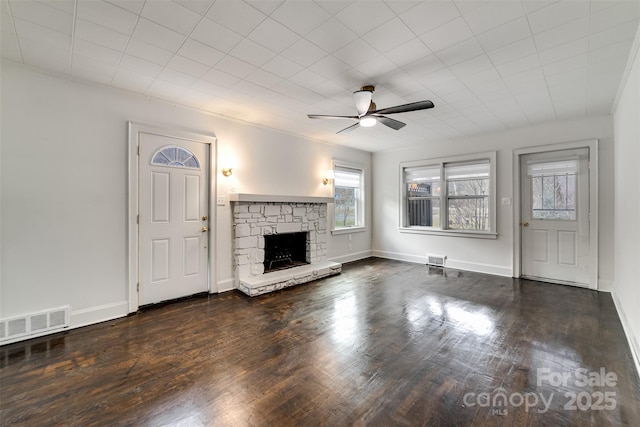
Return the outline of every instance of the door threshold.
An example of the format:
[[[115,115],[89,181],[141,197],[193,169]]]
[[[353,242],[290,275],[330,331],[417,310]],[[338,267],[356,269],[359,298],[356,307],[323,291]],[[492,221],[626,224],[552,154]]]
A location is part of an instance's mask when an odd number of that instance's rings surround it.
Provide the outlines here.
[[[547,278],[534,276],[522,275],[521,274],[520,278],[530,280],[548,283],[553,284],[557,284],[570,286],[584,288],[591,289],[589,285],[587,284],[576,282]]]

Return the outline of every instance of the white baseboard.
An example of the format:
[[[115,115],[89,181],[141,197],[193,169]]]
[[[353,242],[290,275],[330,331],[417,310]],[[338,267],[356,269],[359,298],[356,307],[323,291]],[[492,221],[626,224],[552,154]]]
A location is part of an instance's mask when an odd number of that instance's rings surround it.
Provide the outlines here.
[[[234,289],[235,289],[234,283],[234,279],[233,278],[230,278],[226,279],[217,281],[217,291],[210,293],[220,293],[230,291]]]
[[[598,279],[598,283],[597,290],[608,292],[613,292],[614,286],[614,282],[610,280]]]
[[[372,250],[372,256],[389,259],[410,262],[415,263],[426,264],[427,260],[426,256],[420,256],[409,254],[392,252],[384,251]]]
[[[446,258],[445,268],[453,268],[466,271],[476,272],[507,277],[513,277],[512,269],[509,267],[487,264],[463,261]],[[415,263],[426,264],[427,262],[427,257],[409,254],[381,251],[372,251],[372,255],[377,257],[397,260]]]
[[[128,312],[128,302],[126,301],[117,302],[78,310],[72,308],[70,316],[70,328],[73,329],[110,320],[122,317],[127,316]]]
[[[373,256],[371,250],[366,250],[368,251],[363,251],[355,253],[350,253],[346,255],[334,257],[327,260],[330,261],[340,263],[346,263],[355,261],[367,258]]]
[[[447,258],[445,266],[451,268],[459,269],[460,270],[476,272],[507,277],[513,277],[513,272],[511,267],[502,266],[490,264],[478,263],[455,260]]]
[[[623,327],[624,332],[628,342],[638,375],[640,376],[640,344],[637,340],[637,338],[633,335],[633,331],[620,302],[618,298],[616,293],[612,291],[605,291],[611,293],[614,304],[620,320]]]

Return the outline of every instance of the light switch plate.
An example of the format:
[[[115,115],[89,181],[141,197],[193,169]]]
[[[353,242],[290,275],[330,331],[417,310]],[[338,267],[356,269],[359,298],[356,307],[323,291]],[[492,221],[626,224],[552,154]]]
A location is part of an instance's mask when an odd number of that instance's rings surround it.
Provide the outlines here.
[[[226,204],[226,196],[217,196],[217,205],[220,206],[225,206]]]

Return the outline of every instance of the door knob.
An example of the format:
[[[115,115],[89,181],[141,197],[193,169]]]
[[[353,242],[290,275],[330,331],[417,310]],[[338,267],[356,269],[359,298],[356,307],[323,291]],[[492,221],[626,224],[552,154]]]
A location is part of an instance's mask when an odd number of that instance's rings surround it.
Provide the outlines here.
[[[208,227],[204,226],[206,227],[202,227],[201,231],[203,232],[207,232],[208,231]]]
[[[528,222],[524,222],[522,225],[525,227],[528,227],[529,225],[529,223]]]

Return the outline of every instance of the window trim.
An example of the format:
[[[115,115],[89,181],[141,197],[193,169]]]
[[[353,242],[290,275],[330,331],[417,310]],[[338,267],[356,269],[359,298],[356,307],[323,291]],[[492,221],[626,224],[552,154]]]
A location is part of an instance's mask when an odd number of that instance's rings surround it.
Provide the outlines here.
[[[362,232],[366,230],[366,198],[365,169],[363,164],[355,163],[336,159],[332,159],[331,168],[333,170],[340,168],[356,170],[360,172],[360,197],[358,201],[359,224],[354,226],[340,227],[336,227],[335,222],[335,203],[332,204],[330,219],[330,231],[332,235],[347,234],[355,232]],[[330,185],[333,197],[335,197],[335,180],[332,180]]]
[[[400,199],[399,208],[399,231],[403,233],[437,235],[444,236],[496,239],[498,235],[497,231],[496,176],[496,151],[485,152],[420,160],[415,161],[401,162],[399,166]],[[440,194],[440,204],[442,212],[447,212],[449,199],[454,198],[449,196],[445,176],[445,165],[480,162],[489,160],[490,171],[489,176],[489,227],[489,231],[451,229],[422,226],[407,226],[407,192],[405,180],[405,169],[410,168],[435,166],[440,168],[440,180],[442,187]],[[441,217],[441,227],[448,227],[448,214]]]

